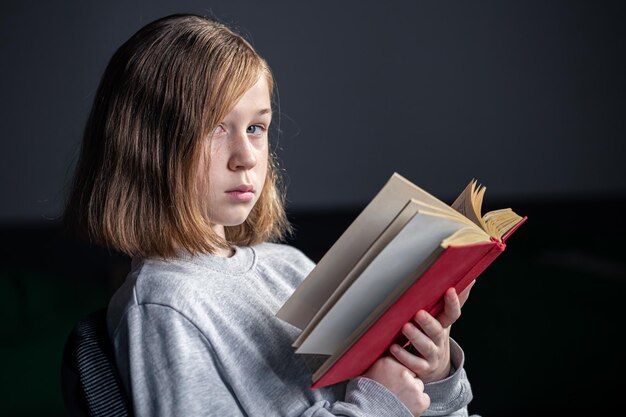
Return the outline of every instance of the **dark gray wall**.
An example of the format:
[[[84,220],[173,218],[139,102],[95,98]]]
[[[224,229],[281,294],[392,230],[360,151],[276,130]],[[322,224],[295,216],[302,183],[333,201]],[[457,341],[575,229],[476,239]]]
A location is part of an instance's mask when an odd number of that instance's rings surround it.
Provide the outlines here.
[[[113,1],[102,2],[73,0],[64,2],[16,2],[1,5],[0,39],[1,75],[0,221],[37,220],[59,216],[84,123],[101,73],[114,50],[141,26],[163,15],[178,12],[212,13],[245,34],[273,67],[280,95],[282,133],[278,147],[288,178],[290,207],[296,209],[358,205],[367,201],[395,170],[444,199],[451,199],[474,176],[488,186],[488,198],[533,198],[624,194],[626,190],[624,155],[626,77],[624,3],[603,1],[365,1]]]

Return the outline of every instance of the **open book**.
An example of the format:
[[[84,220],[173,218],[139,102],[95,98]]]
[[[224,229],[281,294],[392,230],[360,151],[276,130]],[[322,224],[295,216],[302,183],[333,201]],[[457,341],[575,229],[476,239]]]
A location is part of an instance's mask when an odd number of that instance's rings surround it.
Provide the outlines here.
[[[481,214],[481,208],[485,189],[472,180],[452,205],[445,204],[395,172],[385,185],[328,251],[277,313],[277,317],[303,330],[293,344],[298,354],[322,355],[313,369],[312,388],[334,384],[363,374],[396,341],[401,339],[401,327],[413,318],[417,310],[424,309],[436,316],[443,307],[443,295],[448,288],[455,287],[459,293],[484,270],[505,248],[505,240],[526,220],[508,208]]]

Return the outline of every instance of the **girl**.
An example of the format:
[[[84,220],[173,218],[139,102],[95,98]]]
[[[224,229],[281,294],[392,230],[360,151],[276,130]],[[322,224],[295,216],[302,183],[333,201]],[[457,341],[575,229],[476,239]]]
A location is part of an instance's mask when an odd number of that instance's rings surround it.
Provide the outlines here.
[[[347,383],[316,390],[309,389],[312,377],[303,360],[294,354],[290,344],[299,331],[274,317],[277,310],[312,268],[314,264],[296,248],[276,243],[289,230],[279,189],[277,172],[268,149],[268,131],[272,118],[273,79],[268,65],[249,44],[222,24],[196,15],[172,15],[146,25],[117,50],[103,75],[85,131],[83,146],[66,215],[89,240],[133,256],[132,270],[109,304],[108,326],[122,380],[137,416],[249,415],[254,416],[361,416],[464,415],[472,394],[462,366],[462,350],[448,338],[450,325],[459,317],[461,305],[468,295],[457,296],[452,288],[446,295],[446,310],[436,319],[422,311],[415,316],[419,327],[407,322],[404,332],[420,353],[416,356],[394,345],[390,355],[377,361],[364,375]]]

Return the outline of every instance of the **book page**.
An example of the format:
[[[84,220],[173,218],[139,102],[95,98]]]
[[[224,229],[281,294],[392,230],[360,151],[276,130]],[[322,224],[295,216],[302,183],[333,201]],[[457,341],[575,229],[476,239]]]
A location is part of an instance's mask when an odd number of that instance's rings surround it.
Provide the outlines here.
[[[341,283],[337,289],[328,300],[327,300],[292,344],[293,347],[299,347],[302,342],[321,319],[337,300],[379,253],[404,227],[413,217],[418,211],[419,204],[415,200],[411,200],[398,215],[373,244]]]
[[[491,236],[499,240],[511,229],[523,219],[509,208],[494,210],[482,215],[481,215],[484,196],[486,191],[486,187],[477,184],[476,180],[472,180],[461,194],[452,205],[453,208],[479,226]]]
[[[337,289],[314,316],[293,343],[292,347],[299,347],[302,342],[336,301],[379,253],[402,229],[418,211],[422,213],[445,218],[449,218],[467,224],[468,228],[472,229],[482,236],[487,235],[467,218],[454,211],[446,210],[448,211],[440,210],[437,207],[412,199],[387,228],[372,245],[351,271],[347,275]]]
[[[346,352],[387,310],[412,284],[419,280],[422,275],[436,260],[438,256],[440,256],[444,249],[443,247],[438,247],[424,260],[418,269],[411,274],[402,282],[400,286],[390,293],[384,301],[370,313],[368,317],[355,329],[349,337],[347,337],[335,351],[333,355],[319,355],[327,358],[315,371],[313,375],[313,381],[317,381],[335,362],[341,358]]]
[[[436,206],[413,199],[412,198],[412,202],[418,207],[420,211],[425,212],[435,213],[440,216],[456,220],[460,222],[464,223],[468,226],[480,230],[480,228],[473,222],[465,216],[460,213],[456,210],[450,210],[451,206],[446,210],[442,210],[440,207]]]
[[[485,223],[489,233],[498,239],[501,240],[504,235],[522,220],[522,217],[518,215],[509,208],[501,209],[488,212],[483,217]]]
[[[477,180],[471,180],[467,186],[459,196],[453,203],[451,207],[456,210],[461,214],[469,219],[484,230],[487,231],[486,226],[481,215],[483,196],[487,188],[480,186],[476,189]]]
[[[291,324],[300,329],[305,329],[323,305],[339,287],[346,276],[354,267],[365,253],[410,200],[414,199],[434,207],[443,212],[448,212],[455,215],[452,208],[395,172],[384,186],[322,258],[311,272],[277,313],[277,317]]]
[[[444,240],[441,245],[444,249],[452,245],[459,246],[468,245],[478,243],[486,242],[490,241],[491,236],[484,231],[477,228],[466,227],[459,230],[451,236]]]
[[[296,352],[301,353],[333,354],[352,333],[406,278],[415,272],[440,244],[446,238],[467,225],[453,220],[435,215],[418,212],[394,239],[388,244],[338,300],[302,343]]]

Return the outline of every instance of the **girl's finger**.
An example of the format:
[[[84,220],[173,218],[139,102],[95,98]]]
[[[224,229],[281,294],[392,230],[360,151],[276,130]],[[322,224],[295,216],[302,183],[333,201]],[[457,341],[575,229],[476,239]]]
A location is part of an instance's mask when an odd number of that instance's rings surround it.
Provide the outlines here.
[[[473,280],[458,296],[459,298],[461,308],[462,307],[468,298],[471,290],[474,285],[476,281],[477,280]]]
[[[427,312],[421,309],[415,316],[415,320],[427,337],[429,341],[432,341],[436,345],[441,345],[446,337],[445,328],[440,322]]]
[[[411,343],[411,348],[417,356],[420,356],[428,361],[432,361],[436,359],[438,355],[438,346],[445,342],[444,338],[445,334],[434,337],[427,335],[424,331],[410,322],[404,325],[402,329],[403,333]],[[429,316],[431,320],[435,322],[439,328],[438,323],[432,316]],[[433,331],[430,328],[429,331]]]
[[[461,313],[461,305],[459,297],[458,297],[454,288],[449,288],[446,292],[444,296],[444,308],[442,312],[436,317],[442,327],[446,328],[450,326],[460,317]]]
[[[397,344],[393,344],[390,348],[390,351],[395,358],[403,365],[418,375],[425,372],[428,368],[428,361],[425,359],[415,355],[409,352]]]

